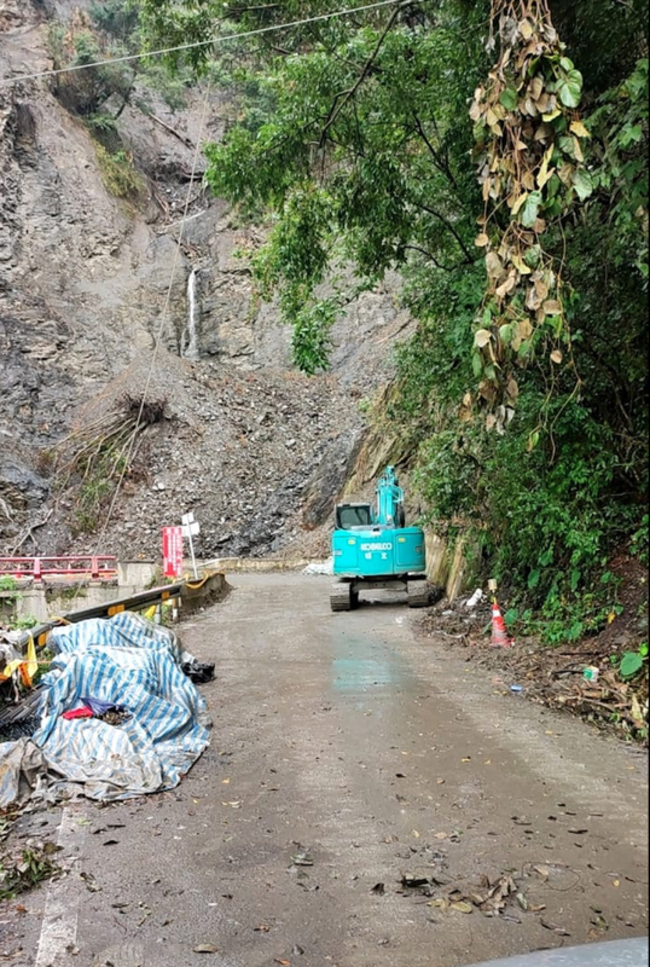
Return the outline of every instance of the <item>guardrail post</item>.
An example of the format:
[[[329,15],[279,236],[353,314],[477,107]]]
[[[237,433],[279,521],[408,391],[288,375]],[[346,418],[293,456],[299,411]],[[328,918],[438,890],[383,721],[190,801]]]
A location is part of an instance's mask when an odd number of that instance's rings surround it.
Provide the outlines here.
[[[97,557],[93,557],[91,560],[91,574],[92,578],[99,579],[99,563]]]
[[[37,557],[38,558],[34,558],[33,569],[33,576],[35,581],[42,581],[42,570],[41,559]]]

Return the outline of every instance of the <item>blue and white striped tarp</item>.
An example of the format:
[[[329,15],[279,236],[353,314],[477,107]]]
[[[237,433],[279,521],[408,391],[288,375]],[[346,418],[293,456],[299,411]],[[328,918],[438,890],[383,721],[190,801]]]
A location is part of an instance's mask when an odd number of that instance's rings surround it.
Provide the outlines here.
[[[50,769],[63,775],[64,782],[78,783],[83,794],[96,799],[116,799],[174,787],[208,745],[208,717],[204,701],[193,683],[180,671],[179,662],[186,659],[176,635],[128,611],[107,619],[93,619],[52,630],[47,643],[57,654],[45,679],[40,727],[32,739],[40,747]],[[62,713],[81,706],[87,697],[124,707],[131,717],[117,727],[95,718],[64,720]]]

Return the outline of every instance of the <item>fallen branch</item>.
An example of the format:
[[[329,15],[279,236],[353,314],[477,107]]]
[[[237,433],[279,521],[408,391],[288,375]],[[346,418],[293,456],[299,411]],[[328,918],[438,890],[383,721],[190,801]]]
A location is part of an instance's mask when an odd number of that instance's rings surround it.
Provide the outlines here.
[[[170,125],[160,118],[152,113],[147,112],[147,116],[149,117],[160,125],[167,131],[175,137],[189,149],[194,150],[195,146],[190,139],[183,135]]]

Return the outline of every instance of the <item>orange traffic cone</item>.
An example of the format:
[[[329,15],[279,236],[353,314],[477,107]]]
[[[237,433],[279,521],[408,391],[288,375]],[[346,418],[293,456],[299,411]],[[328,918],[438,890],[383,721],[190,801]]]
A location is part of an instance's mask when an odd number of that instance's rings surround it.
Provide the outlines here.
[[[493,599],[492,608],[492,636],[491,645],[497,647],[510,647],[514,645],[514,641],[507,633],[504,621],[502,616],[496,599]]]

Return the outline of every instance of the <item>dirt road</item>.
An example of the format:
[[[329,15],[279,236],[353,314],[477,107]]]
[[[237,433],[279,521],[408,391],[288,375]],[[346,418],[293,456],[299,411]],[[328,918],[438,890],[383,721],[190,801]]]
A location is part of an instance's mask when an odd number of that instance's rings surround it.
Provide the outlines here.
[[[41,835],[56,827],[73,872],[62,881],[26,896],[24,914],[8,908],[9,963],[30,967],[195,967],[275,967],[451,967],[538,948],[645,934],[647,927],[646,758],[578,722],[538,708],[450,656],[443,643],[419,642],[413,631],[415,615],[400,604],[384,603],[337,615],[329,613],[327,577],[236,574],[229,578],[235,589],[224,603],[181,626],[185,646],[201,659],[217,661],[217,681],[202,687],[215,721],[211,747],[175,792],[102,808],[84,801],[48,815],[48,827],[39,813],[22,825]],[[213,952],[193,952],[201,943],[216,948]]]

